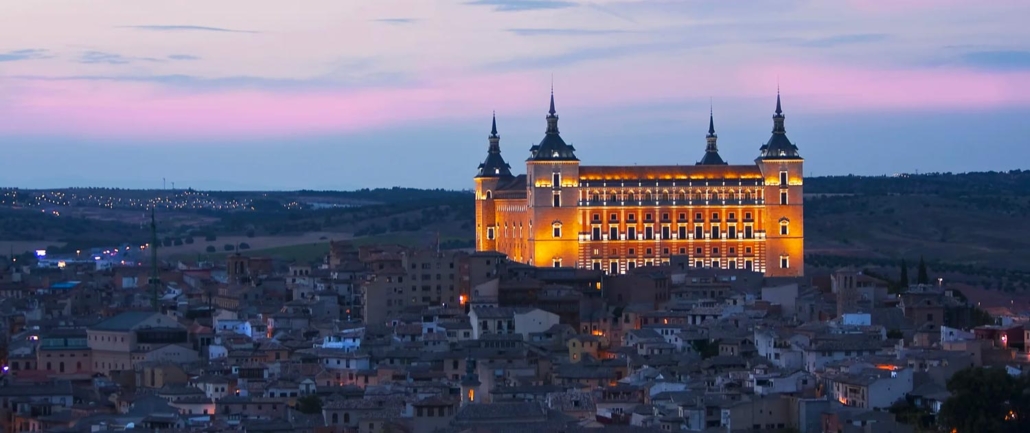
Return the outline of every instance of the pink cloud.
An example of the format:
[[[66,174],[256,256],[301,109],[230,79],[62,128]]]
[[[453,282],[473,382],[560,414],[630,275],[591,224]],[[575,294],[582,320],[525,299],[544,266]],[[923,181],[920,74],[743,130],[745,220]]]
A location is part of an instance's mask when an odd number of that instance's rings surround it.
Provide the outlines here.
[[[222,92],[192,93],[154,83],[106,81],[7,81],[0,104],[0,132],[134,138],[240,138],[358,131],[438,121],[464,121],[487,116],[494,109],[505,115],[544,113],[548,77],[541,74],[493,74],[481,75],[433,74],[439,78],[406,88],[375,88],[358,90],[288,91],[227,90]],[[1030,73],[973,71],[958,69],[884,69],[818,65],[757,63],[715,69],[702,64],[673,68],[644,68],[632,63],[623,63],[598,70],[568,71],[558,76],[558,111],[582,108],[609,110],[638,104],[689,99],[772,97],[778,75],[792,105],[831,112],[981,109],[1030,105]]]

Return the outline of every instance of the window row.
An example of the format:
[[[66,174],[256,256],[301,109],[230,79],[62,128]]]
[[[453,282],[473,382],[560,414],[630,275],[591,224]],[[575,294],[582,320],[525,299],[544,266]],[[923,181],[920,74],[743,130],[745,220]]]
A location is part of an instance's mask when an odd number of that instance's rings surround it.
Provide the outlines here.
[[[722,216],[720,212],[711,212],[709,222],[722,222]],[[737,212],[731,211],[726,213],[726,222],[737,222]],[[704,222],[704,212],[693,212],[693,222]],[[619,213],[615,212],[608,213],[608,222],[620,222]],[[647,212],[642,217],[644,222],[651,222],[655,221],[655,213]],[[667,222],[671,221],[672,212],[662,212],[660,216],[662,222]],[[602,222],[602,213],[596,212],[591,214],[591,222]],[[637,217],[636,213],[630,212],[626,214],[626,222],[637,222]],[[743,221],[753,221],[753,212],[743,212]],[[677,221],[687,221],[687,212],[679,212]]]

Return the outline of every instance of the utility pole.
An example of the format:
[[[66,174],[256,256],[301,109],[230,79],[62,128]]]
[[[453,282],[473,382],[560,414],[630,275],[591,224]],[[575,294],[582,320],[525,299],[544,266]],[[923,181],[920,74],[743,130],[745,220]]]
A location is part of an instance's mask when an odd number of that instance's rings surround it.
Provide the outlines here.
[[[158,287],[160,284],[158,265],[158,257],[157,253],[158,243],[156,224],[155,211],[156,205],[152,207],[151,218],[151,275],[150,280],[152,301],[151,299],[153,311],[159,311],[158,300]]]

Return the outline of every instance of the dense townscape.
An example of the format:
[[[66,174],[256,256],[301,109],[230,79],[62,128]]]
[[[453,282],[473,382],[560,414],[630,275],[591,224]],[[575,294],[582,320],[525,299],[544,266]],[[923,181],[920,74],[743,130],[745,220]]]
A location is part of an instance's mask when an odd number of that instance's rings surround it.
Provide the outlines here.
[[[257,256],[231,255],[224,263],[166,262],[154,279],[148,267],[92,267],[36,268],[23,264],[7,266],[0,281],[5,342],[3,383],[0,393],[7,431],[85,432],[136,429],[168,431],[446,432],[479,431],[689,431],[906,432],[932,423],[950,397],[948,379],[969,367],[989,366],[1017,375],[1027,366],[1023,317],[1000,317],[986,325],[958,292],[930,279],[925,270],[903,291],[888,290],[889,282],[844,268],[826,278],[776,278],[741,269],[700,269],[678,260],[614,275],[591,269],[535,267],[511,261],[503,254],[335,242],[322,263],[285,265]],[[899,406],[921,415],[914,423],[897,415]]]

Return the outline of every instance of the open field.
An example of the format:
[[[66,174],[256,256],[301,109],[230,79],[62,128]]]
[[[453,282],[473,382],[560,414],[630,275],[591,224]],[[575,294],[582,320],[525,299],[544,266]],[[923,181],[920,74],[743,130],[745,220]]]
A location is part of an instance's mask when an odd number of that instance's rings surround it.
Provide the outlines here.
[[[253,237],[241,236],[220,236],[214,241],[208,242],[202,237],[194,237],[194,244],[186,244],[178,246],[160,247],[157,254],[162,257],[181,257],[201,255],[211,255],[206,250],[208,246],[214,246],[217,253],[225,253],[225,245],[237,245],[241,243],[248,243],[250,251],[265,250],[302,245],[322,243],[328,245],[329,240],[341,240],[353,238],[350,234],[325,232],[313,232],[295,235],[273,236],[257,236]]]

